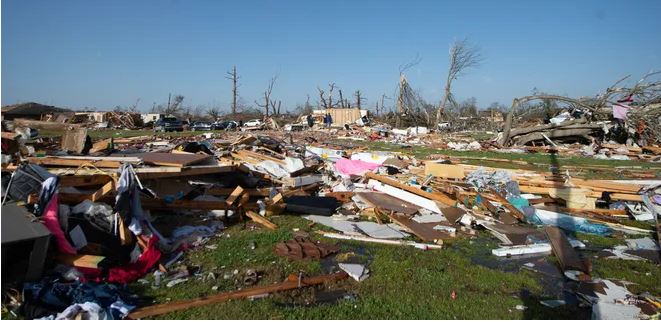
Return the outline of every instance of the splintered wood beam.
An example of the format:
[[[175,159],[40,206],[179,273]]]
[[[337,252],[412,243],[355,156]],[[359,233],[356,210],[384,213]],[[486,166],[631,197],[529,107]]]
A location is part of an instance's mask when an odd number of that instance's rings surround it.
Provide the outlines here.
[[[421,189],[404,184],[396,180],[385,177],[374,173],[368,172],[366,176],[371,179],[373,179],[388,185],[401,189],[425,198],[440,202],[446,205],[451,206],[455,205],[456,201],[444,193],[440,192],[430,193]]]
[[[234,204],[244,192],[244,190],[241,186],[237,186],[232,192],[229,197],[225,201],[228,207],[232,207]]]
[[[44,166],[50,166],[77,167],[87,164],[92,165],[98,168],[118,168],[121,166],[121,162],[117,161],[100,160],[96,160],[88,159],[90,160],[80,159],[71,159],[52,157],[45,157],[41,158],[35,157],[28,158],[30,163],[36,164]]]
[[[114,181],[111,180],[105,184],[99,189],[93,193],[90,197],[91,202],[96,202],[102,198],[106,195],[114,190]]]
[[[127,316],[131,319],[137,319],[155,316],[177,311],[184,310],[207,305],[227,301],[233,299],[238,299],[284,291],[336,281],[344,279],[348,277],[347,273],[343,271],[337,273],[313,277],[301,278],[294,276],[289,276],[287,280],[281,283],[272,285],[255,287],[214,295],[202,297],[195,299],[172,302],[139,308],[132,312]]]
[[[279,227],[264,217],[255,212],[251,211],[246,211],[245,214],[254,221],[259,224],[271,230],[275,230]]]

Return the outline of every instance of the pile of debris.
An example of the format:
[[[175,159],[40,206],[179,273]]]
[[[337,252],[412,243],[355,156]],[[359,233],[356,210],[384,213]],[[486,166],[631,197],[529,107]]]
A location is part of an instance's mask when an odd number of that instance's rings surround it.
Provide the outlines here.
[[[220,235],[225,227],[250,220],[264,229],[275,230],[279,227],[271,218],[277,215],[304,216],[326,240],[351,240],[431,250],[442,249],[448,240],[473,237],[483,230],[499,239],[502,245],[492,251],[495,256],[514,256],[522,254],[554,254],[565,277],[583,283],[606,283],[607,289],[615,289],[611,281],[592,280],[591,266],[576,249],[585,246],[567,233],[652,235],[653,231],[631,226],[630,220],[657,221],[661,207],[661,182],[657,180],[586,180],[559,174],[470,166],[450,159],[422,160],[395,152],[354,150],[321,143],[307,134],[280,136],[265,133],[244,135],[212,133],[198,136],[166,139],[151,136],[90,141],[85,133],[69,139],[67,134],[59,146],[54,142],[39,142],[30,153],[6,149],[16,136],[3,133],[3,257],[12,259],[14,289],[22,289],[24,296],[15,303],[16,313],[25,318],[141,318],[232,299],[253,297],[348,278],[363,282],[371,273],[365,265],[346,262],[334,273],[309,278],[296,273],[280,284],[253,287],[192,300],[156,305],[141,305],[123,286],[151,274],[167,277],[167,285],[186,282],[192,271],[174,269],[184,254]],[[274,246],[274,253],[295,260],[316,260],[341,251],[337,245],[316,242],[313,236],[300,236]],[[651,312],[638,306],[658,299],[643,296],[630,301],[619,295],[597,296],[591,300],[596,317],[607,318],[613,304],[632,314],[625,317],[635,319]],[[659,262],[658,241],[647,238],[603,253],[604,257]],[[157,219],[176,213],[195,220],[190,224],[168,227]],[[247,286],[260,278],[257,271],[246,275]],[[418,127],[406,136],[423,135]],[[69,148],[88,145],[86,151]]]

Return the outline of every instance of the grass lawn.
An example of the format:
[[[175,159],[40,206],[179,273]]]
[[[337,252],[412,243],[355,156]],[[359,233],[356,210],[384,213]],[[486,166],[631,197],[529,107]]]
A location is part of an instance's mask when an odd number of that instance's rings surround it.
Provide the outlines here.
[[[291,273],[305,272],[308,276],[329,273],[335,265],[337,259],[347,255],[337,255],[321,261],[293,261],[276,256],[272,249],[276,243],[291,238],[294,228],[310,232],[312,238],[329,243],[338,243],[342,249],[341,254],[352,254],[371,269],[371,277],[360,283],[350,279],[322,286],[278,293],[259,300],[235,300],[172,313],[157,317],[164,319],[550,319],[566,319],[589,318],[589,311],[570,308],[549,309],[539,304],[539,300],[553,298],[543,295],[544,285],[537,273],[510,267],[506,270],[488,268],[471,260],[482,255],[482,261],[497,261],[489,253],[491,248],[497,247],[497,241],[484,233],[478,240],[458,239],[441,250],[424,251],[408,247],[389,246],[321,238],[311,230],[330,230],[322,226],[308,227],[309,222],[296,216],[281,215],[271,220],[280,226],[277,231],[245,228],[243,224],[235,224],[226,229],[221,237],[217,237],[206,245],[217,245],[215,250],[203,248],[186,252],[185,265],[201,267],[202,277],[213,271],[217,280],[192,279],[169,289],[163,286],[157,289],[134,282],[132,289],[144,297],[151,297],[157,303],[187,299],[243,288],[241,275],[249,268],[264,272],[258,286],[282,281]],[[656,281],[661,280],[661,270],[659,266],[647,263],[615,260],[596,260],[595,275],[607,278],[622,278],[638,284],[630,287],[634,291],[647,291],[657,295],[661,294],[661,288]],[[345,290],[353,295],[353,299],[343,299],[335,303],[315,304],[314,297],[330,290]],[[526,306],[525,310],[516,309],[517,305]],[[249,246],[253,241],[257,247],[253,250]],[[235,277],[232,273],[235,269],[240,272]],[[224,279],[224,274],[230,274],[232,278]],[[453,291],[457,295],[454,300],[451,296]]]

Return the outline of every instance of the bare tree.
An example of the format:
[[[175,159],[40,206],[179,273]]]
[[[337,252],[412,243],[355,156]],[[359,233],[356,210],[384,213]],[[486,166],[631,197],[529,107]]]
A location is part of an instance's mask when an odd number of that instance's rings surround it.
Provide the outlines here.
[[[193,116],[195,119],[199,119],[204,117],[206,113],[205,112],[205,107],[200,105],[196,107],[193,112]]]
[[[265,117],[269,117],[269,110],[271,106],[272,106],[275,111],[275,102],[272,102],[271,97],[272,91],[278,76],[276,75],[271,78],[271,79],[267,88],[264,92],[264,103],[262,104],[256,101],[255,102],[258,107],[260,107],[264,108],[265,113]]]
[[[356,98],[356,106],[359,110],[362,106],[362,103],[367,100],[366,99],[362,94],[360,90],[356,90],[354,94],[354,95]]]
[[[128,112],[137,113],[138,111],[137,106],[140,100],[140,98],[138,98],[134,104],[128,108]]]
[[[181,110],[183,106],[182,105],[183,99],[184,101],[184,96],[182,95],[176,95],[172,101],[170,100],[171,96],[170,94],[168,100],[168,104],[165,108],[161,108],[162,112],[167,115],[174,114],[175,114]]]
[[[207,115],[213,120],[211,121],[215,121],[220,117],[221,113],[219,108],[215,107],[210,107],[207,111]]]
[[[467,39],[464,39],[459,41],[455,41],[450,48],[449,55],[449,65],[445,88],[443,97],[437,109],[436,122],[439,122],[448,102],[455,105],[456,103],[451,91],[452,82],[469,69],[477,66],[481,63],[483,59],[479,48],[469,43]]]
[[[227,74],[226,78],[232,81],[233,86],[232,89],[232,94],[233,98],[231,108],[231,113],[234,114],[237,112],[237,99],[238,95],[237,86],[237,82],[240,77],[238,75],[236,70],[236,66],[234,66],[231,72],[227,72]]]
[[[328,97],[325,96],[325,91],[318,87],[319,94],[320,98],[319,104],[321,109],[329,109],[333,108],[337,106],[337,102],[335,105],[333,102],[333,92],[336,87],[335,83],[329,83],[329,90]]]

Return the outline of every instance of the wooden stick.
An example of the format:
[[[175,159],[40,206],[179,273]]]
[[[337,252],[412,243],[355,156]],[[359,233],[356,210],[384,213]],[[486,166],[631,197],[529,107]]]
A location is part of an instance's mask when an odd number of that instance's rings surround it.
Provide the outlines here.
[[[252,220],[265,227],[271,230],[275,230],[279,227],[278,226],[259,214],[252,211],[246,211],[246,216],[250,217]]]
[[[130,313],[128,317],[132,319],[137,319],[155,316],[186,309],[222,302],[233,299],[239,299],[276,292],[289,290],[345,279],[349,275],[344,271],[332,274],[300,279],[291,276],[285,281],[281,283],[272,285],[255,287],[199,298],[191,300],[186,300],[161,304],[140,308]]]

